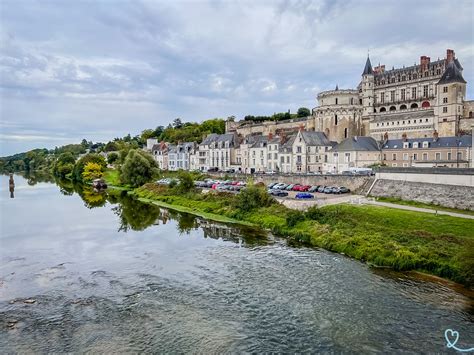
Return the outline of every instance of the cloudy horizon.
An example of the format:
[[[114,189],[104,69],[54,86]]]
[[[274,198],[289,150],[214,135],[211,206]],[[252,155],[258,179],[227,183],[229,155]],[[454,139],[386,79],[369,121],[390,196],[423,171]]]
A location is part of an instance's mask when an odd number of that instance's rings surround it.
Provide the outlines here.
[[[372,64],[384,63],[388,69],[417,64],[421,55],[427,55],[433,60],[445,57],[447,47],[453,49],[464,68],[463,75],[467,82],[467,99],[473,99],[474,66],[473,3],[469,1],[456,1],[456,12],[451,1],[421,1],[414,3],[407,1],[226,1],[80,1],[74,2],[23,0],[6,0],[1,2],[0,54],[1,156],[43,147],[49,148],[82,140],[105,141],[128,134],[138,134],[145,129],[168,124],[178,116],[184,121],[201,121],[209,118],[235,116],[240,119],[247,115],[266,115],[289,110],[294,113],[300,107],[315,108],[317,92],[335,88],[353,88],[357,87],[369,49]]]

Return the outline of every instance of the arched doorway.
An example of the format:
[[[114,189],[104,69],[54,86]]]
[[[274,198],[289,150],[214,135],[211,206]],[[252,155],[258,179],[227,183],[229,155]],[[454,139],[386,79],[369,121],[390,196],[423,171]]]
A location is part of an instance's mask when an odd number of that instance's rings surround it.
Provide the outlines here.
[[[381,107],[383,108],[380,108],[380,112],[386,112],[386,108],[385,107]]]
[[[415,109],[413,108],[418,108],[418,104],[416,103],[412,103],[414,104],[411,104],[410,108]]]
[[[430,103],[428,101],[424,101],[422,104],[422,108],[429,108],[430,107]]]
[[[389,110],[392,111],[396,111],[396,107],[395,106],[391,106]]]
[[[403,104],[403,105],[400,106],[400,110],[404,110],[407,109],[407,106]]]

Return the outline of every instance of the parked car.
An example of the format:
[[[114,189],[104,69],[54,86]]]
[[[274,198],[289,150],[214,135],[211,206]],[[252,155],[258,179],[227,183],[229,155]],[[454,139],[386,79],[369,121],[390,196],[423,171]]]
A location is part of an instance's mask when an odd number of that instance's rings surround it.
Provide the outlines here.
[[[349,193],[350,191],[351,190],[343,186],[341,186],[340,188],[339,186],[340,193]]]
[[[292,190],[295,185],[293,184],[288,185],[285,189],[287,191],[292,191]]]
[[[310,199],[314,198],[314,195],[310,193],[304,192],[300,192],[298,193],[297,193],[295,197],[298,199]]]
[[[288,196],[288,192],[280,190],[270,190],[269,193],[274,196],[280,197],[284,197]]]
[[[235,169],[228,169],[224,171],[227,173],[235,173]]]
[[[317,185],[313,185],[315,186],[311,186],[308,190],[308,192],[317,192],[317,189],[320,187]]]
[[[332,192],[332,187],[326,187],[323,192],[326,194],[331,194]]]
[[[341,192],[340,193],[340,188],[338,187],[332,187],[331,190],[332,190],[331,193],[336,194],[340,194]]]
[[[295,184],[292,189],[292,191],[300,191],[300,189],[302,186],[298,184]]]
[[[271,189],[275,186],[279,184],[276,182],[274,182],[269,184],[266,186],[270,189]]]
[[[267,171],[264,173],[270,175],[274,175],[277,173],[275,171],[271,170]]]
[[[208,169],[207,172],[217,172],[220,170],[216,167],[212,167]]]
[[[324,193],[324,191],[326,187],[327,186],[322,185],[318,187],[317,192],[320,193]]]

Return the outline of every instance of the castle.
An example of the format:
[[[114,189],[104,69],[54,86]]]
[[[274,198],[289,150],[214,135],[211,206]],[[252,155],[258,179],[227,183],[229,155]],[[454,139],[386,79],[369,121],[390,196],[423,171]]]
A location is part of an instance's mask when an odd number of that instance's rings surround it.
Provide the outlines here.
[[[334,90],[320,92],[317,96],[318,106],[312,109],[312,116],[284,121],[268,121],[260,123],[254,123],[246,121],[234,122],[227,122],[226,130],[244,137],[254,134],[277,135],[285,131],[303,130],[324,132],[330,141],[340,142],[348,138],[358,136],[370,136],[379,141],[391,139],[432,137],[435,133],[442,137],[462,135],[469,132],[473,123],[474,100],[466,101],[466,82],[462,75],[463,68],[452,49],[448,49],[444,58],[432,62],[428,56],[421,56],[419,64],[396,69],[386,70],[384,64],[373,67],[368,56],[360,81],[356,89],[340,89],[336,86]]]

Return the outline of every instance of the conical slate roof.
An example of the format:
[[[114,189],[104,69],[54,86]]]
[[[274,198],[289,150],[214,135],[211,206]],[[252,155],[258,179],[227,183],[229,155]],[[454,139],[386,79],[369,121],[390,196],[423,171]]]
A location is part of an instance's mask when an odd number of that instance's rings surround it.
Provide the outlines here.
[[[455,82],[466,83],[466,82],[463,77],[461,72],[456,64],[454,60],[453,60],[451,61],[450,61],[446,69],[438,83],[439,84],[446,84]]]
[[[363,75],[372,75],[373,73],[371,62],[369,57],[367,57],[367,59],[364,70],[362,74]]]

